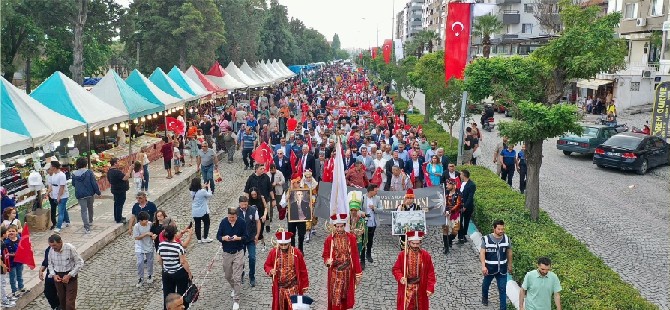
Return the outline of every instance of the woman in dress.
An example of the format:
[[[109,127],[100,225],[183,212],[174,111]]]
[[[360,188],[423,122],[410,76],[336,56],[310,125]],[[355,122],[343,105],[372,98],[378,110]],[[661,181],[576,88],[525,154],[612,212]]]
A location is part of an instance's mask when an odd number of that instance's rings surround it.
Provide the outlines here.
[[[426,166],[426,169],[430,179],[432,186],[436,186],[440,184],[441,177],[443,173],[443,169],[442,164],[441,164],[437,155],[433,155],[431,158],[431,162]]]

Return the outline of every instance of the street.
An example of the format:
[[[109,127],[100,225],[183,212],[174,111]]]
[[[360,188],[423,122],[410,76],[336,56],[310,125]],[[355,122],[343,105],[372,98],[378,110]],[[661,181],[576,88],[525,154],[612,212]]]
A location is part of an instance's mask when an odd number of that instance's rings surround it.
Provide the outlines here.
[[[597,168],[592,162],[591,156],[577,155],[566,156],[556,148],[556,138],[544,141],[543,152],[544,156],[540,174],[540,208],[546,211],[552,219],[583,243],[626,281],[639,290],[643,296],[663,309],[670,309],[668,294],[669,287],[668,266],[669,245],[667,241],[669,213],[668,207],[670,167],[666,166],[656,168],[641,176],[631,172]],[[495,171],[495,165],[492,161],[494,148],[500,141],[497,125],[492,132],[481,131],[484,137],[480,143],[483,154],[477,163]],[[619,123],[626,123],[630,126],[641,127],[650,117],[649,113],[630,115],[623,111],[618,118]],[[414,105],[424,112],[424,96],[419,92],[414,99]],[[496,112],[496,123],[512,119]],[[454,136],[458,135],[461,126],[454,125]],[[518,189],[518,175],[514,176],[513,186]],[[479,125],[479,116],[473,117]],[[592,123],[590,115],[585,122]],[[478,181],[475,174],[473,180]]]
[[[77,304],[78,309],[138,309],[154,310],[162,308],[162,297],[160,268],[156,262],[154,270],[155,283],[138,288],[134,287],[137,282],[133,241],[128,235],[123,234],[86,262],[80,277]],[[423,245],[432,255],[436,271],[437,281],[435,294],[431,299],[431,309],[498,309],[497,292],[494,283],[490,291],[490,305],[486,307],[481,306],[481,272],[479,266],[478,254],[469,243],[464,245],[456,244],[446,259],[442,252],[441,227],[431,227]],[[397,284],[390,272],[399,251],[397,238],[390,235],[390,226],[380,226],[377,231],[373,251],[374,263],[368,263],[356,295],[356,309],[395,309]],[[197,285],[201,288],[200,299],[190,309],[228,309],[232,307],[231,289],[224,278],[220,255],[216,256],[221,243],[198,244],[194,241],[187,250],[187,257]],[[222,164],[222,173],[227,181],[217,186],[216,192],[210,203],[212,222],[210,237],[214,238],[220,221],[224,217],[227,207],[236,205],[250,171],[244,171],[239,155],[234,164]],[[326,309],[326,270],[321,256],[325,234],[322,218],[316,236],[310,242],[305,244],[305,255],[309,272],[310,288],[308,295],[315,299],[314,310]],[[245,281],[240,305],[242,309],[271,309],[271,280],[262,270],[268,252],[259,242],[257,250],[256,272],[257,286],[250,289],[248,277]],[[180,193],[166,203],[159,206],[183,228],[191,221],[191,197],[186,188],[179,188]],[[32,310],[49,308],[46,299],[40,296],[25,309]],[[275,220],[272,226],[273,232],[280,224],[286,229],[286,222]],[[212,260],[211,272],[205,277]]]

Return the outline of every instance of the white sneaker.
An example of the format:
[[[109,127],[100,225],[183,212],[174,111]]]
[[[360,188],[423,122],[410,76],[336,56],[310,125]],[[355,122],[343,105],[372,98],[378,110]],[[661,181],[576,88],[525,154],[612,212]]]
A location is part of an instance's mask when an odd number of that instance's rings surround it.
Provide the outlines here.
[[[6,300],[1,303],[1,304],[4,309],[4,307],[9,308],[17,306],[15,305],[17,304],[13,301],[9,300]]]
[[[214,240],[210,238],[205,238],[207,239],[203,239],[203,243],[210,243],[214,241]]]
[[[135,286],[138,288],[140,288],[142,285],[142,279],[140,278]]]
[[[203,241],[201,240],[197,240],[198,245],[199,244],[203,243]]]
[[[236,291],[232,290],[230,295],[231,297],[235,297],[235,292]]]
[[[61,231],[61,229],[59,228],[55,228],[54,231],[54,233],[59,234]]]
[[[232,309],[234,310],[238,310],[239,308],[239,304],[238,302],[234,302],[233,305]]]
[[[146,281],[147,284],[152,284],[153,282],[153,278],[150,276],[149,276]]]
[[[69,227],[70,225],[70,223],[65,223],[65,227]]]
[[[305,235],[304,240],[305,242],[309,242],[311,233],[309,233]]]

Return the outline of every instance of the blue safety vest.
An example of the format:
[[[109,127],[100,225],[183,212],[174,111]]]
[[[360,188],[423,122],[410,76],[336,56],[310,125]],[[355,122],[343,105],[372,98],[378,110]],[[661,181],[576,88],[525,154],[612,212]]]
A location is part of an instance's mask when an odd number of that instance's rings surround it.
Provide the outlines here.
[[[483,243],[485,247],[485,264],[488,270],[488,275],[493,275],[497,274],[506,275],[508,270],[507,263],[507,252],[510,246],[509,238],[504,234],[500,242],[499,243],[493,242],[492,233],[482,238]]]

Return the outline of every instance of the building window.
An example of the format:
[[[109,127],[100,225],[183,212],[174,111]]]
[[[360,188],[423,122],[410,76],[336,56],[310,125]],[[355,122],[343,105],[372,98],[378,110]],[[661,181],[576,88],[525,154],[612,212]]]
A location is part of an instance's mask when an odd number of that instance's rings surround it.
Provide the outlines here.
[[[634,19],[638,17],[638,3],[626,3],[625,6],[625,19]]]
[[[650,16],[662,16],[663,14],[663,0],[651,0],[650,11]]]
[[[639,91],[640,89],[640,84],[642,83],[638,82],[631,82],[631,89],[629,90],[634,91]]]
[[[530,24],[522,24],[522,33],[524,33],[528,34],[532,33],[532,26],[534,25]]]
[[[524,4],[524,12],[527,13],[533,13],[534,11],[534,5],[532,4]]]

